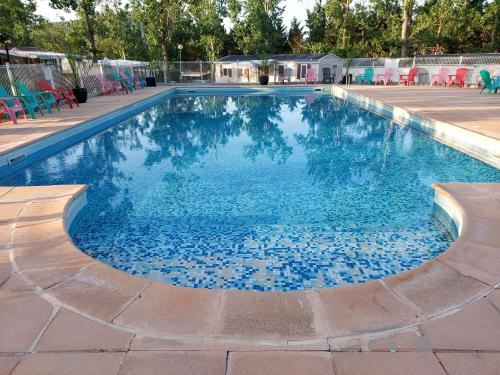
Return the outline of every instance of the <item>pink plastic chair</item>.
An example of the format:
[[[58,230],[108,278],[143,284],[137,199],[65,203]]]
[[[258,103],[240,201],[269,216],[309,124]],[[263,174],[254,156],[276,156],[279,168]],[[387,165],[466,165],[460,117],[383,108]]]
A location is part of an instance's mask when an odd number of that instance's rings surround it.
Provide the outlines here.
[[[97,80],[101,83],[103,90],[103,94],[107,95],[111,94],[113,91],[117,94],[118,94],[122,91],[122,87],[120,83],[116,81],[110,81],[106,79],[103,75],[100,74],[96,76]]]
[[[309,68],[307,71],[305,79],[305,84],[307,84],[311,82],[315,84],[316,84],[316,80],[317,74],[315,69],[313,68]]]
[[[390,68],[386,68],[383,74],[377,74],[374,81],[376,86],[379,83],[384,83],[382,84],[387,85],[391,83],[392,76],[394,72],[394,68],[388,67]]]
[[[430,86],[432,87],[432,86],[437,84],[446,86],[448,81],[449,71],[447,68],[441,68],[438,73],[439,74],[432,75],[431,80]]]
[[[417,68],[411,68],[408,74],[406,75],[403,74],[399,76],[399,83],[403,83],[408,86],[411,85],[415,85],[415,78],[417,75],[419,71],[419,69]]]
[[[20,112],[23,114],[25,119],[27,119],[27,116],[25,110],[22,105],[18,98],[8,97],[0,99],[0,122],[4,114],[8,114],[14,124],[17,124],[17,120],[16,113]],[[13,105],[9,106],[6,102],[12,102]]]

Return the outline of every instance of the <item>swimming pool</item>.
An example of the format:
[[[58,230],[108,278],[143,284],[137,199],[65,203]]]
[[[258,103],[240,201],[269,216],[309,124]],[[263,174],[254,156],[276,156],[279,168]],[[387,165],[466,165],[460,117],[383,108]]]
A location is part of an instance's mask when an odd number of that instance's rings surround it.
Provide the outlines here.
[[[432,218],[433,198],[432,182],[459,181],[500,181],[499,171],[408,128],[397,125],[372,113],[329,95],[309,93],[281,95],[178,95],[166,97],[162,102],[98,134],[28,167],[2,180],[2,185],[30,185],[84,183],[89,185],[87,206],[70,230],[77,246],[90,255],[116,268],[135,274],[187,287],[285,291],[363,282],[396,274],[430,260],[449,246],[451,238],[443,229],[435,226]]]

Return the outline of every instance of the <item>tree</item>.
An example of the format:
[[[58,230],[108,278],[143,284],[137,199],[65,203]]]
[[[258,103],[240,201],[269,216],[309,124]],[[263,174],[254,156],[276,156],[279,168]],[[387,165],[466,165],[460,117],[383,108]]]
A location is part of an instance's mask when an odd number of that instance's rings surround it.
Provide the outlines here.
[[[319,43],[323,41],[325,37],[326,25],[326,13],[321,0],[318,0],[311,11],[307,10],[306,25],[309,31],[308,36],[308,42],[313,43]]]
[[[409,31],[411,21],[411,17],[414,4],[414,0],[403,0],[402,10],[402,14],[401,37],[401,56],[404,57],[408,56]]]
[[[304,49],[303,28],[300,23],[295,16],[291,21],[290,28],[288,34],[288,43],[293,53],[298,53]]]
[[[223,24],[223,19],[227,14],[227,6],[225,0],[201,0],[193,5],[192,10],[198,26],[200,34],[199,42],[199,46],[205,52],[205,56],[211,61],[215,61],[219,57],[223,47],[224,47],[225,31]]]
[[[72,10],[77,12],[83,18],[86,28],[87,38],[89,45],[90,52],[93,62],[97,61],[97,52],[95,37],[95,21],[96,5],[99,0],[49,0],[52,7],[56,9],[62,9],[68,11]]]
[[[10,40],[12,44],[29,44],[30,36],[30,28],[36,17],[35,17],[34,13],[36,6],[34,2],[30,0],[26,2],[19,0],[2,0],[0,3],[0,43]]]
[[[176,32],[179,32],[179,24],[181,24],[187,12],[187,8],[189,4],[187,1],[173,0],[138,0],[135,4],[137,11],[141,13],[141,19],[145,24],[148,36],[161,47],[165,82],[169,81],[168,70],[170,55],[170,48],[175,36]],[[187,24],[185,27],[189,27]]]
[[[286,42],[282,20],[283,8],[280,6],[281,0],[231,0],[229,3],[230,16],[233,23],[233,28],[237,43],[244,54],[267,54],[279,51],[284,48]]]

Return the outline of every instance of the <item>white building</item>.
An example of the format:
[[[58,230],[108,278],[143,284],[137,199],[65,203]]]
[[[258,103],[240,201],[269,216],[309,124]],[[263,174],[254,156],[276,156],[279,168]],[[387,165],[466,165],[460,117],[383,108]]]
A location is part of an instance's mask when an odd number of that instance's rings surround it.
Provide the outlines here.
[[[269,70],[269,83],[275,83],[284,82],[288,83],[299,82],[304,82],[308,70],[312,68],[316,71],[316,80],[319,82],[330,82],[328,75],[329,74],[333,81],[341,76],[343,69],[343,59],[331,53],[325,53],[323,54],[273,54],[268,56]],[[228,55],[215,62],[215,81],[218,83],[254,83],[258,82],[259,68],[262,62],[261,58],[251,55]]]

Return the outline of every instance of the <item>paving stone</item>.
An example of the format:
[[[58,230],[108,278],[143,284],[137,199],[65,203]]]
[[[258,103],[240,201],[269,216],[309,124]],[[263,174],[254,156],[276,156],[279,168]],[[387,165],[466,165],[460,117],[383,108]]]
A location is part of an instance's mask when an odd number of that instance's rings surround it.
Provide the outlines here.
[[[47,290],[49,294],[57,298],[63,302],[99,319],[110,320],[122,311],[135,298],[143,291],[150,282],[148,280],[131,276],[127,274],[113,269],[101,263],[96,263],[87,267],[70,279]]]
[[[32,293],[21,293],[17,294],[9,293],[0,293],[0,352],[12,353],[15,352],[24,352],[29,348],[48,321],[52,313],[53,308],[49,303]]]
[[[284,351],[289,350],[290,344],[285,340],[278,341],[278,340],[269,341],[259,340],[240,340],[228,339],[206,338],[192,338],[188,337],[183,339],[162,339],[146,336],[136,335],[131,346],[131,350],[143,351],[144,350],[173,351],[264,351],[277,351],[275,350]],[[315,348],[310,350],[328,350],[328,346],[325,339],[325,344],[318,349],[320,343],[316,343]]]
[[[487,298],[494,304],[499,311],[500,311],[500,289],[496,289],[496,290],[489,294]]]
[[[377,281],[361,285],[345,286],[338,288],[317,289],[316,292],[319,296],[324,312],[323,318],[330,327],[329,331],[330,335],[346,335],[355,333],[376,331],[382,329],[389,329],[405,323],[409,323],[415,320],[418,313],[399,299],[385,288],[382,283]]]
[[[469,216],[467,219],[467,224],[462,231],[461,236],[468,241],[478,243],[489,246],[496,247],[500,242],[500,231],[497,229],[500,228],[500,219],[495,219],[487,218],[476,216]]]
[[[10,249],[11,244],[12,232],[12,227],[9,225],[0,225],[0,252]]]
[[[445,368],[449,375],[498,375],[500,372],[500,353],[438,353],[437,356]]]
[[[437,261],[432,261],[419,267],[387,279],[386,278],[385,283],[398,294],[406,298],[420,308],[427,316],[431,316],[454,309],[474,297],[487,290],[487,286],[483,283],[463,275],[443,264]]]
[[[399,352],[416,351],[418,352],[431,351],[431,348],[425,337],[420,332],[410,331],[387,337],[371,340],[368,347],[370,351],[394,351]]]
[[[77,249],[71,241],[67,241],[55,246],[43,248],[36,248],[34,247],[15,249],[15,259],[17,264],[23,275],[42,288],[47,288],[63,281],[74,275],[83,268],[91,264],[96,263],[96,261]]]
[[[36,348],[37,351],[94,350],[111,350],[124,351],[128,349],[133,334],[119,329],[115,329],[110,327],[93,321],[76,313],[65,309],[61,309],[44,333],[39,342]]]
[[[67,353],[34,353],[24,358],[14,371],[12,375],[64,375],[110,375],[117,374],[124,353],[97,353],[75,352],[71,353]]]
[[[422,329],[425,335],[428,339],[433,349],[458,350],[500,350],[500,313],[485,300],[481,300],[465,307],[458,312],[454,314],[422,324]]]
[[[21,359],[21,357],[19,356],[0,356],[0,375],[6,375],[10,374],[12,370],[17,364]]]
[[[257,352],[253,353],[247,352],[234,352],[230,354],[228,364],[227,375],[273,375],[277,374],[296,375],[334,375],[331,353],[326,352]]]
[[[40,199],[52,199],[75,196],[86,189],[85,185],[49,185],[47,186],[24,186],[16,187],[1,197],[2,202],[28,202]]]
[[[52,221],[18,228],[14,229],[13,240],[13,246],[17,248],[26,248],[31,247],[39,249],[58,245],[71,240],[66,231],[63,219],[57,219]]]
[[[0,202],[0,223],[8,223],[15,222],[18,216],[21,212],[26,206],[26,202],[8,203],[4,203]]]
[[[28,284],[17,274],[11,273],[9,278],[5,280],[4,284],[0,284],[0,293],[19,293],[31,291],[34,291],[34,287]]]
[[[26,207],[19,216],[17,220],[16,227],[20,227],[53,220],[59,218],[63,217],[65,208],[69,199],[60,199],[58,200],[50,200],[46,201],[34,202],[26,206]]]
[[[118,324],[137,327],[167,334],[200,335],[213,333],[215,328],[216,313],[219,301],[219,292],[200,289],[185,288],[159,283],[153,283],[142,295],[114,320]]]
[[[433,353],[398,353],[371,352],[367,353],[337,353],[333,354],[334,365],[335,369],[335,375],[433,375],[446,375]]]
[[[463,274],[472,277],[490,285],[496,285],[500,280],[500,251],[496,248],[476,243],[472,243],[464,241],[458,241],[448,250],[439,256],[439,260]]]
[[[279,293],[238,291],[224,291],[221,314],[218,327],[217,334],[225,336],[244,338],[249,338],[272,339],[276,340],[283,339],[288,339],[290,333],[287,316],[280,299]]]
[[[226,352],[222,351],[216,352],[211,352],[207,351],[201,352],[192,351],[150,352],[136,352],[130,351],[126,356],[120,370],[120,375],[144,374],[153,375],[193,375],[197,374],[210,375],[225,375],[226,361]]]

